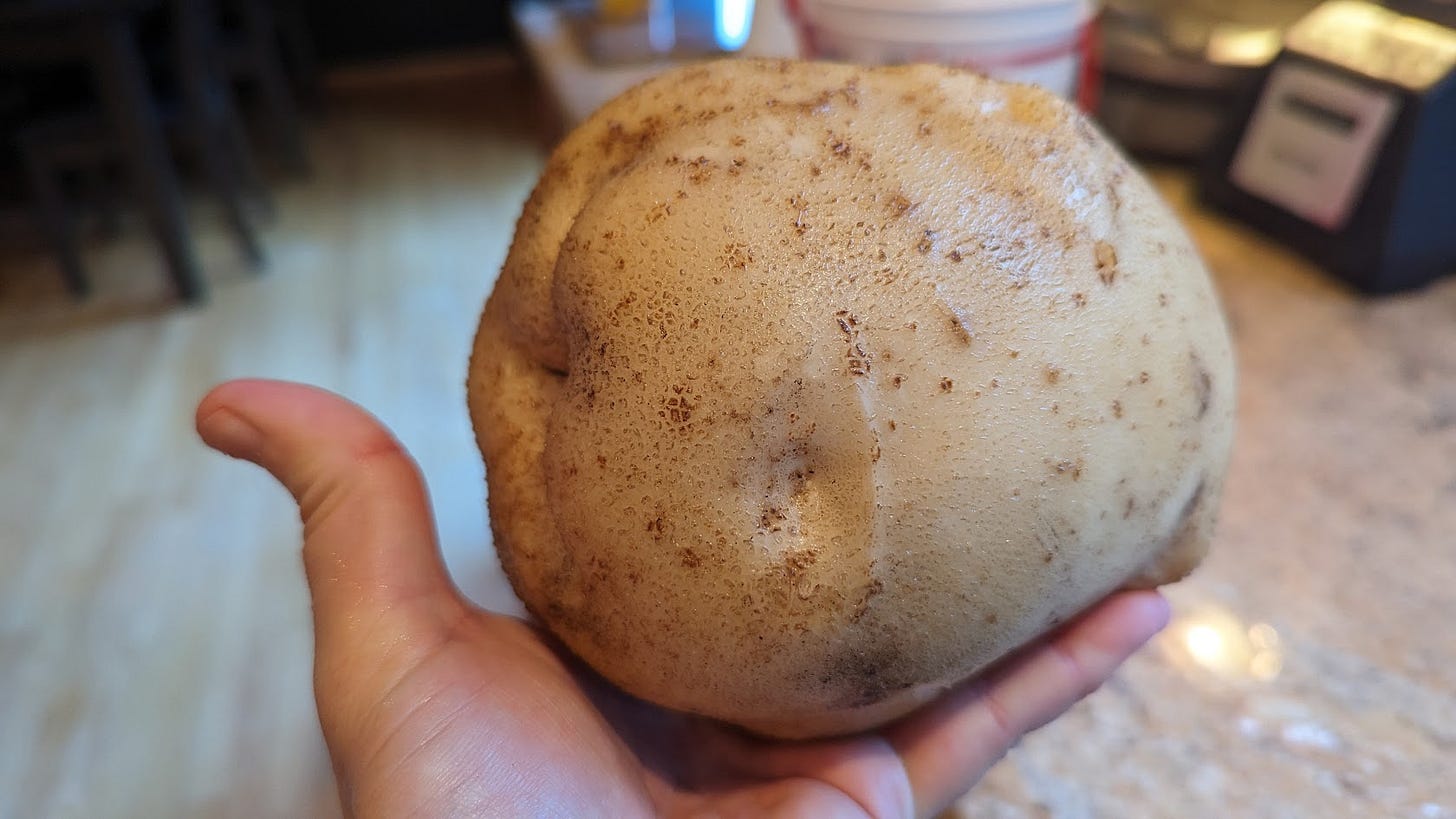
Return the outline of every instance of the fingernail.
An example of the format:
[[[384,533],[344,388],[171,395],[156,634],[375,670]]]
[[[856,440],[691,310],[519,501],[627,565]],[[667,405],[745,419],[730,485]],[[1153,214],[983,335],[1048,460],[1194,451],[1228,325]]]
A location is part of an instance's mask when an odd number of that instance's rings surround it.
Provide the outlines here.
[[[1147,622],[1150,637],[1162,631],[1170,622],[1172,613],[1170,604],[1160,593],[1152,592],[1146,597],[1142,598],[1141,602]]]
[[[213,412],[199,423],[198,428],[204,442],[213,448],[230,456],[256,462],[262,447],[263,437],[258,429],[231,410],[223,408]]]

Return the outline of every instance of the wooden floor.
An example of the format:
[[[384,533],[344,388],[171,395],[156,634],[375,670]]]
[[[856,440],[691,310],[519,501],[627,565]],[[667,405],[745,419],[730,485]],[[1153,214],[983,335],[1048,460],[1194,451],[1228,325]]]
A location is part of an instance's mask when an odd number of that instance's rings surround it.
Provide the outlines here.
[[[336,815],[337,805],[314,714],[310,685],[311,642],[292,505],[263,473],[205,450],[191,431],[192,406],[212,383],[245,374],[296,379],[334,388],[371,408],[395,428],[430,478],[451,570],[472,597],[496,608],[514,606],[488,547],[481,472],[464,409],[463,377],[474,320],[505,252],[516,214],[540,167],[541,153],[510,66],[398,82],[376,77],[338,86],[311,137],[316,171],[310,180],[279,183],[279,218],[265,233],[272,264],[261,279],[246,274],[204,200],[193,207],[215,295],[205,309],[181,309],[170,303],[156,257],[135,226],[123,240],[90,250],[98,291],[87,305],[70,304],[45,258],[12,249],[0,256],[0,636],[0,819],[75,816],[138,817],[292,817]]]

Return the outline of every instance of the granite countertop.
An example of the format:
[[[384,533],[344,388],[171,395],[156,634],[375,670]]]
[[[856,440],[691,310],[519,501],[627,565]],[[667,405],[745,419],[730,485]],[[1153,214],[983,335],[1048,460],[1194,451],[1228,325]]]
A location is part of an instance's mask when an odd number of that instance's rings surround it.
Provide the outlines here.
[[[1410,295],[1374,300],[1347,292],[1289,251],[1193,205],[1190,182],[1182,173],[1154,172],[1155,181],[1184,217],[1212,270],[1234,330],[1240,368],[1239,427],[1218,533],[1210,558],[1192,578],[1166,591],[1175,608],[1175,622],[1107,687],[1059,721],[1023,741],[957,809],[966,817],[1218,817],[1360,817],[1456,817],[1456,312],[1456,277]]]

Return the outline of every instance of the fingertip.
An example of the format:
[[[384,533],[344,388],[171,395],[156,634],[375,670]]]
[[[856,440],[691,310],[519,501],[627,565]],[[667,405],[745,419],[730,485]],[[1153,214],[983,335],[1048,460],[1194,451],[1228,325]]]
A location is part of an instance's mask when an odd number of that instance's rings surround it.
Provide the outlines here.
[[[199,436],[206,445],[226,455],[258,463],[265,437],[257,424],[249,420],[247,413],[239,410],[250,405],[249,393],[274,383],[256,379],[238,379],[215,385],[199,400],[194,413],[194,427]]]
[[[360,621],[394,609],[425,613],[432,628],[447,620],[459,601],[438,554],[428,497],[417,464],[382,423],[358,405],[335,393],[302,384],[265,380],[239,380],[217,385],[198,402],[195,423],[204,442],[225,454],[249,460],[267,470],[297,501],[304,526],[303,562],[313,596],[319,647],[335,646]]]
[[[256,463],[260,460],[264,437],[258,428],[224,405],[210,410],[206,415],[199,413],[197,421],[197,430],[202,440],[210,447],[226,455]]]
[[[1111,677],[1118,667],[1168,624],[1172,613],[1167,600],[1156,589],[1116,592],[1079,617],[978,678],[962,684],[940,700],[889,729],[887,735],[900,754],[920,807],[941,808],[963,793],[1023,735],[1049,722]]]
[[[379,420],[349,399],[324,389],[299,383],[262,379],[240,379],[216,385],[199,401],[194,422],[204,443],[226,454],[251,461],[267,469],[302,503],[314,499],[307,490],[313,485],[339,483],[370,464],[390,463],[387,473],[401,484],[419,483],[419,475],[413,461],[393,435]],[[384,454],[400,456],[384,460]]]
[[[262,385],[284,383],[268,381],[261,379],[233,379],[213,385],[202,397],[198,403],[196,414],[199,420],[218,408],[235,404],[239,396]]]
[[[1139,590],[1116,593],[1087,615],[1072,624],[1072,629],[1089,631],[1105,635],[1105,642],[1125,645],[1124,652],[1130,653],[1147,642],[1167,626],[1172,616],[1171,608],[1166,598],[1157,590]]]
[[[1172,617],[1171,605],[1164,595],[1155,590],[1134,593],[1136,597],[1135,602],[1139,609],[1140,620],[1151,630],[1149,636],[1153,636],[1167,627]]]
[[[260,458],[264,437],[260,429],[237,410],[238,399],[258,382],[251,380],[234,380],[214,386],[198,402],[194,416],[194,427],[199,436],[206,445],[224,454],[256,463]]]

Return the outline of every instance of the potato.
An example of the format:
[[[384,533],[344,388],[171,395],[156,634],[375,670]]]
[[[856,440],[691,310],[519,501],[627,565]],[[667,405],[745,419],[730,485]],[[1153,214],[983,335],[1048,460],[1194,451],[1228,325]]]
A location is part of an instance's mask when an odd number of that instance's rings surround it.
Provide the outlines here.
[[[490,513],[500,558],[517,592],[534,616],[599,673],[639,698],[783,738],[835,735],[873,727],[907,713],[1116,590],[1175,581],[1193,568],[1206,550],[1231,440],[1235,385],[1228,333],[1204,267],[1177,222],[1146,182],[1079,113],[1046,92],[936,67],[866,68],[775,61],[723,61],[668,73],[607,104],[556,149],[520,219],[514,243],[482,318],[469,374],[469,405],[488,472]]]

